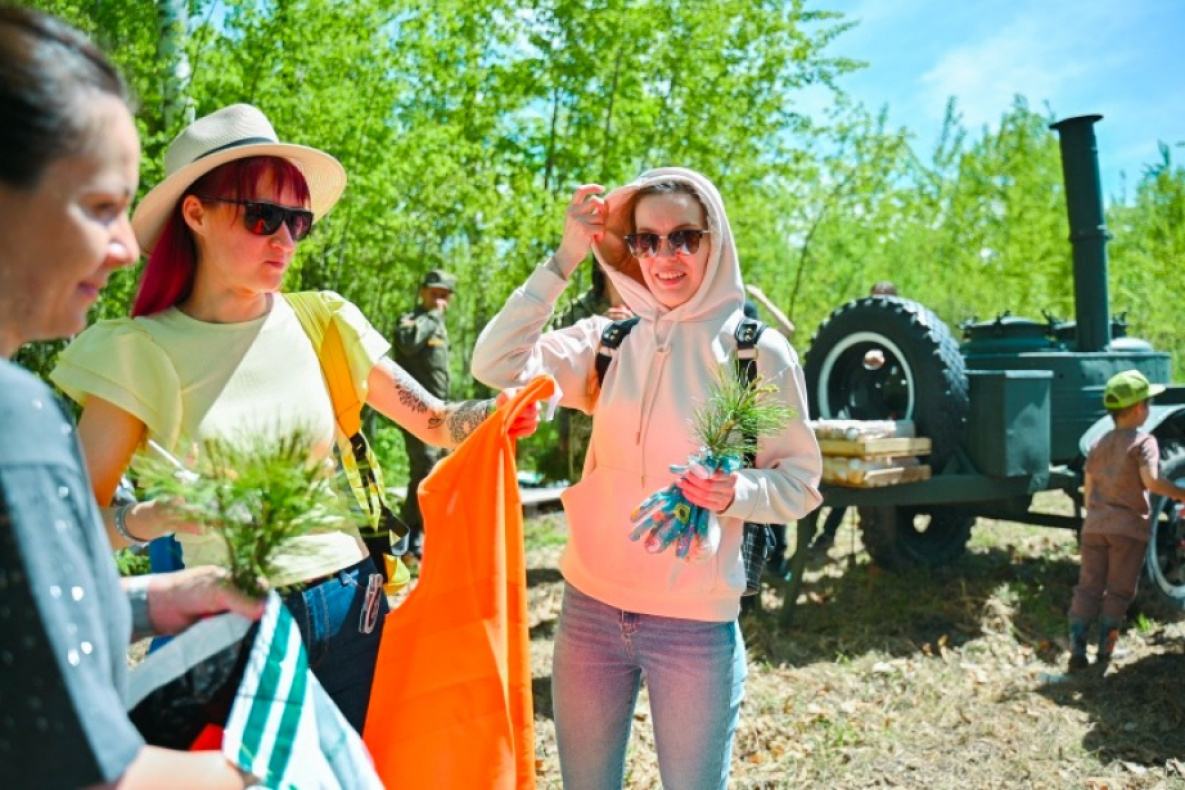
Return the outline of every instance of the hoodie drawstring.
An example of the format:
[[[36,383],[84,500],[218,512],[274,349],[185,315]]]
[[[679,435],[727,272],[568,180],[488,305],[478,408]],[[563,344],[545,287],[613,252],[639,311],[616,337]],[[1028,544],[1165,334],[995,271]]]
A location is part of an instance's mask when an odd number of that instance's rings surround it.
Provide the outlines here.
[[[639,411],[638,427],[634,443],[639,447],[642,461],[641,466],[641,483],[645,485],[646,468],[645,455],[641,446],[653,409],[657,400],[657,390],[662,378],[666,363],[669,357],[669,348],[666,344],[655,348],[655,357],[652,364],[647,367],[646,379],[643,391],[643,402]]]

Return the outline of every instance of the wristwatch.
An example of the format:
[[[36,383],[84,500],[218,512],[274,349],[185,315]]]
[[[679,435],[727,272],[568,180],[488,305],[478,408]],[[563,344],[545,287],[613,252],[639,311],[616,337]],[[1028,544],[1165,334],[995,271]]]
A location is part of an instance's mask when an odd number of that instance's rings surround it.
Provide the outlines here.
[[[123,588],[131,609],[133,632],[133,639],[139,639],[154,636],[156,632],[151,619],[149,610],[148,591],[151,576],[145,575],[126,577]]]

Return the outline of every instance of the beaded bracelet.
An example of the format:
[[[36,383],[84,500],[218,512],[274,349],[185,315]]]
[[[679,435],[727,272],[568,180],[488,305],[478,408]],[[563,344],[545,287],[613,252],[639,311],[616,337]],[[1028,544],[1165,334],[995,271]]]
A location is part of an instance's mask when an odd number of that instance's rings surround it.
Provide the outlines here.
[[[129,532],[126,521],[127,514],[134,504],[126,504],[117,507],[114,513],[114,524],[117,534],[134,546],[142,546],[147,545],[150,541],[139,538]]]

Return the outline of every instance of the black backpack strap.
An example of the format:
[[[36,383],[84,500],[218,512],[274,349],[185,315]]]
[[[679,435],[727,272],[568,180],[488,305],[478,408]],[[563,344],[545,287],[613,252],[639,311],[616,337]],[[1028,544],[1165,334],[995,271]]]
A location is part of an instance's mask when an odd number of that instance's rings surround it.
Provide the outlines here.
[[[610,324],[603,330],[595,361],[595,367],[598,383],[602,385],[609,366],[620,345],[640,319],[637,315],[628,319],[621,320]]]
[[[757,343],[767,325],[758,320],[743,316],[736,328],[734,335],[737,343],[736,372],[738,379],[748,384],[752,383],[757,375],[757,358],[758,354]],[[746,468],[752,468],[755,464],[755,453],[746,453],[744,461]],[[747,440],[755,446],[755,437],[746,436]]]
[[[743,596],[757,595],[761,588],[761,578],[765,565],[774,553],[777,542],[777,535],[769,524],[745,522],[742,541],[742,554],[746,575],[746,587]],[[763,322],[743,316],[734,333],[737,344],[735,373],[739,380],[751,385],[757,376],[757,343],[766,326]],[[747,452],[744,458],[744,467],[755,468],[756,452]],[[756,448],[756,437],[746,433],[746,441]]]

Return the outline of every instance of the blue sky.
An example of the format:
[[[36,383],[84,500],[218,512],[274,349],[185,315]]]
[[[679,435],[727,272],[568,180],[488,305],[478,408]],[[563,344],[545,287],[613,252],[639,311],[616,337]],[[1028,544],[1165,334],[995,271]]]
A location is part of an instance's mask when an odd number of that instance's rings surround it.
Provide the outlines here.
[[[948,98],[955,97],[965,127],[977,138],[985,125],[994,129],[1017,93],[1026,97],[1032,110],[1044,113],[1047,104],[1057,118],[1096,113],[1105,117],[1097,126],[1104,192],[1110,197],[1121,193],[1120,171],[1126,173],[1128,196],[1147,165],[1159,162],[1158,141],[1173,145],[1173,162],[1185,163],[1185,120],[1185,0],[817,0],[811,7],[839,11],[860,23],[833,42],[827,52],[869,62],[868,68],[846,78],[840,86],[873,111],[887,104],[891,125],[913,131],[916,149],[925,162],[939,133]]]

